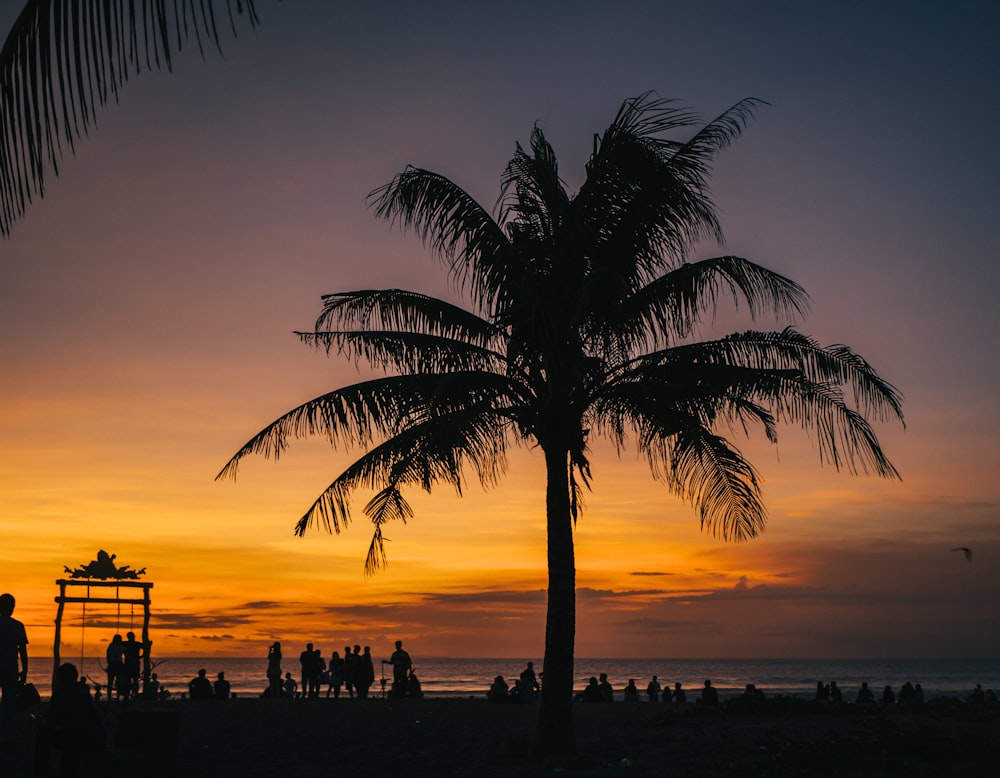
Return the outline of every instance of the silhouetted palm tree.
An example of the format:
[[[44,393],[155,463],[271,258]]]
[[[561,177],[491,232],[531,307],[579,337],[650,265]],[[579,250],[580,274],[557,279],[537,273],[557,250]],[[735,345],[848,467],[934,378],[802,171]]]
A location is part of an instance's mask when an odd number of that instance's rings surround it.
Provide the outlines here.
[[[254,0],[27,0],[0,52],[0,234],[7,235],[34,196],[43,196],[46,172],[58,173],[58,163],[67,148],[72,153],[76,140],[86,134],[96,119],[97,109],[112,99],[117,101],[119,88],[142,70],[171,69],[173,54],[194,43],[203,54],[205,45],[220,46],[220,21],[229,26],[235,36],[238,15],[253,25],[257,23]]]
[[[277,458],[293,438],[324,434],[334,446],[361,445],[367,450],[320,495],[295,526],[300,535],[314,523],[336,532],[350,520],[350,497],[357,488],[375,491],[364,510],[375,526],[365,568],[370,574],[384,562],[383,529],[387,521],[412,517],[403,487],[448,484],[461,492],[469,475],[489,487],[503,474],[510,445],[537,446],[544,453],[549,580],[542,698],[536,735],[539,754],[565,753],[574,749],[571,718],[575,621],[574,525],[579,514],[581,486],[589,484],[588,439],[601,434],[620,447],[632,443],[647,457],[654,478],[695,507],[705,529],[722,538],[746,540],[763,529],[766,515],[755,470],[724,434],[758,429],[773,442],[780,422],[802,425],[816,434],[823,459],[836,467],[898,477],[882,450],[868,419],[902,419],[900,396],[862,358],[845,346],[824,347],[793,329],[742,332],[700,343],[691,337],[696,325],[715,310],[719,295],[729,293],[755,316],[794,314],[806,306],[804,290],[788,279],[737,255],[687,262],[693,243],[722,235],[706,186],[711,161],[740,133],[759,102],[745,99],[680,142],[664,135],[702,122],[676,103],[648,94],[626,101],[595,147],[583,186],[571,197],[559,177],[555,153],[536,126],[528,152],[519,146],[504,174],[496,218],[448,178],[410,167],[368,197],[379,216],[414,230],[445,262],[471,308],[400,289],[353,291],[327,295],[314,331],[298,333],[303,340],[385,370],[389,375],[338,389],[303,404],[267,426],[236,453],[218,476],[235,476],[240,460],[253,453]]]

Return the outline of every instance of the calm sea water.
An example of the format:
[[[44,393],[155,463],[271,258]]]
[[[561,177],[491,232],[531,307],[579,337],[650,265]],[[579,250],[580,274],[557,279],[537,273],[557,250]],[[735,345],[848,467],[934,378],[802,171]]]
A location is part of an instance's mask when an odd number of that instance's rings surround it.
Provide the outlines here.
[[[977,684],[1000,691],[1000,659],[943,660],[859,659],[600,659],[582,658],[575,661],[576,688],[583,689],[589,677],[607,673],[618,698],[631,677],[642,691],[652,675],[657,675],[662,687],[679,681],[691,696],[710,678],[723,699],[741,693],[747,683],[753,683],[768,695],[813,696],[817,681],[836,681],[850,702],[861,682],[866,680],[877,694],[888,683],[896,692],[905,681],[922,684],[926,697],[966,697]],[[414,668],[428,697],[483,696],[496,675],[503,675],[512,685],[526,665],[523,661],[507,659],[471,659],[425,658],[413,656]],[[258,696],[266,686],[266,660],[255,658],[160,658],[155,669],[161,683],[174,693],[186,691],[187,682],[203,667],[212,680],[222,670],[239,696]],[[33,657],[31,679],[45,697],[50,692],[49,673],[52,658]],[[83,671],[95,681],[104,681],[97,658],[84,658]],[[298,659],[290,657],[284,661],[283,669],[299,679]],[[380,688],[379,665],[376,659],[376,682],[370,693],[377,697]],[[540,658],[534,660],[537,670],[543,665]],[[79,657],[69,660],[79,664]]]

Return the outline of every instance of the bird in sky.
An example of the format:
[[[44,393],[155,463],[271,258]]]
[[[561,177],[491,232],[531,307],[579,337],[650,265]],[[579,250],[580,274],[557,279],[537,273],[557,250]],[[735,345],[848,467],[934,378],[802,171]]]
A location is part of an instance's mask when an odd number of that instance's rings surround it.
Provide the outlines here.
[[[972,552],[970,548],[964,547],[957,547],[952,549],[952,551],[963,551],[966,561],[970,563],[972,562]]]

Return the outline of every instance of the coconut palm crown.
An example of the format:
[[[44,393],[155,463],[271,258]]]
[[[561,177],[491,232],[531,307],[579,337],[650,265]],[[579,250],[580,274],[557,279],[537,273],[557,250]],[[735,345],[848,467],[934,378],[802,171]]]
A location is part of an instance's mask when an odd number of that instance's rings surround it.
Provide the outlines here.
[[[573,751],[571,711],[575,622],[574,526],[580,514],[580,492],[592,479],[587,444],[596,435],[644,453],[654,478],[694,507],[705,530],[724,539],[748,540],[764,529],[766,514],[757,473],[726,434],[758,431],[775,442],[780,424],[790,422],[815,434],[823,461],[839,468],[898,478],[870,423],[902,418],[900,394],[847,346],[823,346],[795,329],[741,332],[702,342],[692,334],[726,294],[754,316],[793,316],[804,311],[808,297],[796,283],[744,258],[731,255],[688,261],[695,243],[723,237],[708,189],[709,166],[742,130],[761,102],[746,98],[707,124],[676,102],[648,93],[626,101],[597,143],[581,188],[571,196],[559,177],[556,155],[538,126],[531,133],[530,150],[518,146],[503,175],[495,217],[451,180],[411,166],[368,196],[378,216],[415,231],[445,263],[469,307],[398,289],[352,291],[326,295],[314,331],[298,333],[304,341],[384,370],[386,376],[343,387],[306,402],[273,422],[242,447],[218,476],[234,476],[241,459],[253,453],[277,458],[293,438],[324,434],[334,447],[357,445],[365,450],[311,505],[294,528],[300,536],[313,524],[337,533],[351,519],[350,500],[356,489],[375,493],[363,510],[375,528],[365,567],[370,574],[385,562],[383,531],[388,522],[412,517],[404,489],[447,484],[461,492],[469,478],[491,487],[504,474],[509,448],[516,443],[539,448],[545,458],[549,589],[542,698],[536,742],[540,755]],[[685,141],[668,139],[679,131],[692,133]]]

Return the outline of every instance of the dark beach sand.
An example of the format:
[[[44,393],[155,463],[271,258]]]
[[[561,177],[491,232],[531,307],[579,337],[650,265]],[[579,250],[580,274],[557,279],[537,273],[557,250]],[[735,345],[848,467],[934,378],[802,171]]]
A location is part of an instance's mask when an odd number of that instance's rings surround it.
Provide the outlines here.
[[[433,699],[420,701],[294,700],[241,699],[228,702],[180,702],[161,704],[158,709],[178,712],[180,724],[173,775],[181,778],[207,776],[490,776],[1000,776],[1000,712],[976,710],[963,703],[931,702],[917,712],[846,705],[838,709],[795,700],[770,700],[752,709],[730,705],[714,710],[653,704],[576,705],[574,709],[579,753],[574,759],[545,765],[532,764],[524,755],[537,711],[533,706],[497,706],[475,699]],[[29,733],[22,722],[22,743],[3,744],[4,778],[30,775]],[[142,776],[141,765],[123,763],[105,774]]]

